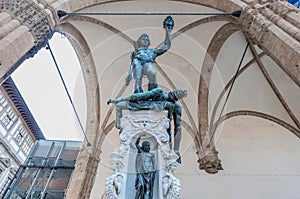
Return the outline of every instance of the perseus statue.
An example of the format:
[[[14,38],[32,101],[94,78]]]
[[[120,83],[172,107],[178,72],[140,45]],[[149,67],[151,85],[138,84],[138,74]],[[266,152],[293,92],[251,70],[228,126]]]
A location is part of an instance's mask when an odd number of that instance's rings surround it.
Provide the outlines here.
[[[159,56],[166,52],[170,48],[171,44],[172,37],[171,32],[174,26],[174,22],[171,16],[168,16],[163,23],[163,27],[166,33],[164,44],[155,49],[148,48],[150,45],[150,40],[148,35],[144,33],[138,39],[138,40],[133,42],[135,51],[131,55],[131,59],[130,68],[127,76],[125,79],[125,83],[127,87],[132,79],[134,80],[134,93],[139,93],[143,92],[142,87],[142,78],[147,76],[148,80],[148,91],[158,87],[156,76],[156,72],[155,68],[153,64],[157,56]]]

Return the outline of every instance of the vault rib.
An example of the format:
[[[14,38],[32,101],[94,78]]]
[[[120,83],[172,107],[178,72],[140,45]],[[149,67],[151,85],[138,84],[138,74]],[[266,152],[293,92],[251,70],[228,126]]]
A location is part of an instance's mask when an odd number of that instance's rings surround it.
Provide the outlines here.
[[[268,114],[262,113],[257,111],[247,110],[241,110],[237,111],[234,111],[226,114],[222,116],[219,120],[220,121],[216,121],[213,128],[216,130],[216,129],[220,123],[224,122],[224,121],[233,117],[240,116],[253,116],[265,119],[276,123],[285,128],[291,132],[299,138],[300,138],[300,131],[291,125],[284,121],[278,118]]]
[[[208,133],[208,104],[209,88],[212,72],[214,68],[215,61],[222,47],[227,39],[235,32],[239,30],[237,24],[229,23],[227,23],[218,30],[211,41],[207,50],[204,60],[200,77],[199,85],[198,90],[198,113],[199,131],[201,139],[202,141],[207,131]]]
[[[232,77],[227,83],[223,90],[222,91],[219,95],[215,104],[213,108],[212,114],[211,115],[209,132],[214,133],[213,129],[212,127],[214,123],[214,119],[218,108],[221,101],[226,92],[230,87],[233,81],[234,81],[234,77]],[[256,62],[256,59],[252,58],[254,59],[250,60],[241,70],[240,69],[237,75],[237,78],[247,69],[255,62]],[[259,58],[264,56],[266,54],[263,52],[258,55]]]
[[[281,94],[279,90],[274,83],[271,78],[259,57],[253,45],[251,43],[250,45],[250,49],[252,53],[255,58],[258,65],[260,69],[270,86],[277,97],[283,106],[286,111],[298,128],[300,131],[300,123],[296,116],[295,115],[292,111],[287,103]]]

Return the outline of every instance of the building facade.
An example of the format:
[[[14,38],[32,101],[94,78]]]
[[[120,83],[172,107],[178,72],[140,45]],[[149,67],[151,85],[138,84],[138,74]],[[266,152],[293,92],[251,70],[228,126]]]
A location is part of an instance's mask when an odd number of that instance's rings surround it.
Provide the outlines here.
[[[174,1],[156,0],[151,1],[141,0],[132,1],[88,0],[83,1],[67,0],[39,0],[9,1],[1,0],[0,5],[0,25],[1,29],[0,50],[0,76],[5,79],[23,60],[32,56],[45,45],[54,32],[63,33],[70,41],[76,52],[81,65],[86,92],[75,97],[87,99],[86,139],[80,151],[66,198],[98,198],[103,195],[105,178],[111,172],[108,166],[108,157],[119,141],[118,133],[114,126],[115,116],[111,107],[106,105],[107,99],[121,95],[126,97],[133,89],[124,85],[124,78],[130,63],[129,57],[133,48],[132,43],[143,33],[149,33],[153,49],[163,41],[162,21],[166,16],[152,15],[121,15],[109,16],[100,14],[113,12],[136,13],[199,13],[195,15],[174,16],[175,24],[171,49],[163,56],[157,59],[156,67],[159,86],[166,90],[187,89],[190,96],[183,100],[183,137],[181,146],[183,163],[174,174],[182,181],[183,198],[280,198],[284,197],[295,198],[299,197],[299,169],[300,161],[298,157],[300,130],[299,90],[300,84],[300,30],[300,15],[298,9],[284,0],[178,0]],[[211,13],[204,16],[200,13]]]
[[[10,77],[0,87],[0,147],[0,190],[0,197],[3,197],[21,164],[23,164],[28,156],[36,141],[41,139],[45,139],[40,129],[34,119],[13,81]]]

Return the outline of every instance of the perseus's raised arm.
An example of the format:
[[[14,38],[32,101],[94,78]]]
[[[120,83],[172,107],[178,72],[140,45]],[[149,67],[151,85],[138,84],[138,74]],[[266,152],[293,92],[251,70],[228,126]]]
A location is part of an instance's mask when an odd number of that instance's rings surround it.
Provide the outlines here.
[[[172,35],[171,32],[174,26],[174,22],[171,16],[169,16],[164,20],[163,25],[164,30],[165,28],[165,39],[164,44],[160,46],[156,49],[155,48],[157,55],[158,56],[166,52],[171,46],[172,39]]]
[[[138,153],[141,153],[142,151],[142,149],[139,143],[140,143],[140,140],[142,135],[140,135],[137,139],[135,143],[135,145],[138,151]]]

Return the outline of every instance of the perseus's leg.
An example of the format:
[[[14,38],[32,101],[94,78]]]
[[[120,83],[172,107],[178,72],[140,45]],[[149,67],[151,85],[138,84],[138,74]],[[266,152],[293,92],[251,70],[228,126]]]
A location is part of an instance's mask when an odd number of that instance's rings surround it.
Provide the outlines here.
[[[143,70],[142,72],[143,68],[142,63],[140,60],[136,59],[134,59],[132,63],[132,67],[134,82],[134,93],[141,93],[143,92],[142,87],[142,76]]]
[[[144,66],[143,71],[144,73],[147,77],[149,81],[148,84],[148,91],[152,90],[153,89],[158,87],[156,75],[156,71],[155,68],[152,63],[145,63]]]
[[[173,114],[174,120],[174,148],[173,148],[176,153],[179,157],[178,162],[181,163],[181,159],[180,157],[179,150],[181,138],[181,118],[182,110],[181,106],[177,101],[175,104],[175,109]]]

